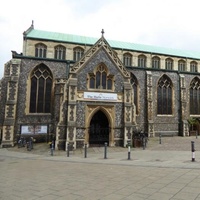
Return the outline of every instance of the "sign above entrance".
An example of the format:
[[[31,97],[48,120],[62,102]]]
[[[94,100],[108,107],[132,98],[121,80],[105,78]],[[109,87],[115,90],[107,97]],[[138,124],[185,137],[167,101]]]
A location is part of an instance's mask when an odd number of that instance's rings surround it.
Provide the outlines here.
[[[117,94],[109,93],[105,93],[89,92],[84,92],[84,99],[93,100],[108,101],[117,101]]]

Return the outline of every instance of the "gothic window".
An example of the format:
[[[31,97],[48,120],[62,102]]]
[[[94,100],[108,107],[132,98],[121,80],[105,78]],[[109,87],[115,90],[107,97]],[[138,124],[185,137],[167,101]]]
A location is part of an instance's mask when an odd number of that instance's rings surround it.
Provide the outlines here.
[[[45,45],[41,43],[37,44],[35,46],[35,57],[46,58],[46,55],[47,49],[46,45]]]
[[[65,59],[66,49],[64,46],[59,45],[55,47],[54,52],[55,52],[54,57],[56,59],[60,59],[64,60]]]
[[[190,72],[198,72],[197,68],[198,70],[197,66],[197,63],[194,61],[193,60],[190,64]]]
[[[178,69],[181,73],[182,72],[186,71],[186,62],[183,60],[179,60],[178,63]]]
[[[142,55],[139,55],[138,58],[138,67],[145,68],[146,66],[146,56]]]
[[[194,114],[192,115],[198,114],[199,116],[200,112],[200,79],[196,77],[197,78],[194,78],[190,84],[190,114]]]
[[[134,103],[136,108],[136,114],[138,114],[138,82],[136,78],[132,73],[131,76],[131,83],[133,90],[134,99]]]
[[[123,64],[126,66],[131,66],[132,64],[132,55],[128,53],[125,53],[123,56]]]
[[[108,72],[107,67],[104,65],[102,64],[98,66],[95,74],[93,73],[89,73],[89,88],[92,89],[103,89],[112,90],[113,88],[113,77],[115,76],[108,74]]]
[[[152,68],[159,69],[160,67],[160,58],[156,56],[155,55],[152,59]]]
[[[158,83],[157,90],[157,114],[164,115],[168,115],[172,114],[172,83],[168,76],[164,75],[160,78],[160,79]]]
[[[48,68],[43,64],[38,65],[33,71],[31,75],[31,81],[30,100],[30,105],[29,109],[30,113],[50,113],[51,111],[51,101],[52,81],[52,77],[51,73]]]
[[[83,55],[84,54],[84,50],[82,48],[78,47],[76,47],[76,49],[75,47],[73,51],[74,53],[74,59],[73,57],[74,61],[78,61]]]
[[[173,60],[171,58],[167,58],[165,61],[165,69],[168,70],[173,70]]]

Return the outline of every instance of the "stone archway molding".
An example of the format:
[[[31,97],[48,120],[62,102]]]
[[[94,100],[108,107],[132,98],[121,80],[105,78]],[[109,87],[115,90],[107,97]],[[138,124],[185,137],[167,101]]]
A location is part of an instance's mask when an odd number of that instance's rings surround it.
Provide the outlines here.
[[[90,123],[93,117],[98,111],[102,111],[105,115],[107,117],[110,129],[109,138],[109,146],[115,146],[114,139],[114,122],[115,114],[114,105],[106,106],[108,105],[87,105],[86,111],[86,115],[85,128],[86,126],[85,133],[85,143],[87,143],[89,147],[89,131]]]

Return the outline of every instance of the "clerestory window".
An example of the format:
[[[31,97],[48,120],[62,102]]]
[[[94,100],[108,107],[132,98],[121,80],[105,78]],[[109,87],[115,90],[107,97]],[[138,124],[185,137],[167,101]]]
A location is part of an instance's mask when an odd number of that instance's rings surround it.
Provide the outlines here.
[[[132,64],[132,55],[128,53],[125,53],[123,56],[123,64],[126,66],[131,66]]]
[[[75,47],[73,51],[74,55],[73,54],[74,58],[73,56],[74,61],[78,61],[83,55],[84,54],[84,50],[83,49],[79,47]]]
[[[168,70],[173,70],[173,60],[171,58],[167,58],[165,61],[165,69]]]
[[[47,48],[47,46],[41,43],[37,44],[35,46],[35,57],[44,58],[46,58]]]
[[[156,69],[160,69],[160,58],[156,56],[155,55],[152,59],[152,68]]]
[[[142,55],[139,55],[138,58],[138,67],[145,68],[146,66],[146,56]]]
[[[190,72],[198,72],[198,67],[196,62],[194,61],[193,60],[190,64]]]
[[[186,71],[186,62],[183,60],[179,60],[178,63],[178,69],[181,73],[182,72]]]
[[[54,54],[54,58],[57,59],[64,60],[65,58],[66,52],[66,48],[63,46],[59,45],[55,47],[54,51],[55,53]]]

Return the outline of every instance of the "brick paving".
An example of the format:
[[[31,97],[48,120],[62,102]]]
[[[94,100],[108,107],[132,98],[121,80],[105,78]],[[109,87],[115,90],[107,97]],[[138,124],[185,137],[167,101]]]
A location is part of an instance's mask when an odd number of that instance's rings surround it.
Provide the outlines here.
[[[200,200],[200,156],[198,150],[200,146],[200,138],[190,137],[163,137],[161,145],[158,138],[150,138],[146,149],[138,148],[131,149],[131,160],[127,160],[127,148],[108,148],[108,159],[103,158],[104,148],[88,148],[88,158],[83,158],[83,149],[80,149],[73,153],[70,153],[70,157],[67,157],[65,151],[55,151],[54,157],[49,154],[49,146],[46,144],[35,144],[34,149],[30,152],[23,148],[18,149],[17,147],[6,149],[0,149],[0,200],[33,200],[31,199],[40,200],[62,199],[73,200],[141,200],[145,199],[154,200]],[[191,141],[195,141],[196,153],[196,161],[191,163]]]

